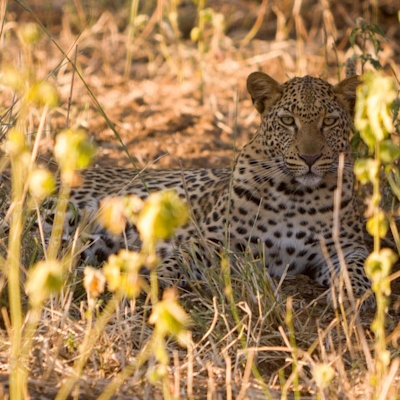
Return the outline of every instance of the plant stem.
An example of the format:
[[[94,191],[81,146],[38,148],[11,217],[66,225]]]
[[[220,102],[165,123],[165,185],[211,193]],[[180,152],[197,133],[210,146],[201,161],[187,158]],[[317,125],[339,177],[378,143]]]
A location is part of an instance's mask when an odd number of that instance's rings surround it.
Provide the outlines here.
[[[122,292],[118,291],[110,300],[96,322],[95,326],[91,329],[91,318],[88,319],[87,324],[87,329],[85,335],[85,337],[80,349],[80,355],[76,360],[73,368],[74,372],[65,382],[60,389],[55,400],[63,400],[67,398],[79,378],[81,377],[83,369],[94,347],[110,318],[123,297]]]
[[[131,67],[132,57],[132,46],[133,40],[135,36],[135,20],[137,16],[139,1],[137,0],[131,0],[131,4],[130,11],[128,31],[126,41],[126,57],[124,71],[124,82],[128,81]]]
[[[24,181],[23,164],[18,154],[12,161],[12,205],[13,211],[11,215],[11,220],[7,264],[9,295],[9,299],[12,329],[11,342],[10,371],[10,398],[14,400],[22,400],[27,393],[27,368],[26,363],[21,362],[20,353],[22,342],[22,310],[20,284],[21,280],[20,273],[21,240],[23,225],[23,211],[24,195],[23,191]]]
[[[372,329],[375,334],[375,339],[374,343],[375,349],[376,375],[376,382],[379,388],[387,372],[387,364],[385,360],[385,356],[387,352],[386,348],[385,329],[386,302],[386,298],[385,294],[380,287],[379,282],[375,282],[373,286],[376,298],[377,308],[374,320],[372,324]],[[380,251],[380,238],[379,219],[380,211],[379,202],[381,197],[380,190],[380,186],[379,173],[373,181],[373,193],[372,202],[375,222],[374,224],[375,228],[374,233],[374,252],[378,254]],[[380,160],[379,143],[375,147],[375,158],[379,163],[378,172],[380,169]],[[380,279],[384,279],[382,276]]]
[[[60,188],[59,197],[56,208],[52,232],[51,235],[50,242],[47,253],[47,258],[51,260],[57,258],[58,253],[61,243],[62,234],[64,227],[65,216],[68,206],[71,188],[70,184],[63,179]]]

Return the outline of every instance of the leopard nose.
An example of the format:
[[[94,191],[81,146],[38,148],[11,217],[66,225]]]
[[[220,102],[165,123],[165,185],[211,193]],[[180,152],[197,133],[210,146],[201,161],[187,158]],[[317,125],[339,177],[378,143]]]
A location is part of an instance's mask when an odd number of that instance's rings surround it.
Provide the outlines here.
[[[298,154],[299,158],[300,158],[311,168],[317,160],[321,157],[321,152],[320,154],[310,155]]]

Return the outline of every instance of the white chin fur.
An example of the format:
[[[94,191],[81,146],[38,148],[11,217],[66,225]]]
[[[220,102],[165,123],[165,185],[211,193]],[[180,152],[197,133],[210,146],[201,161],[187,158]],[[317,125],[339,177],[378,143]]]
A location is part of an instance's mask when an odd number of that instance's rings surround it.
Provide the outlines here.
[[[318,185],[322,180],[322,177],[313,174],[308,173],[302,176],[296,177],[297,182],[307,187],[314,187]]]

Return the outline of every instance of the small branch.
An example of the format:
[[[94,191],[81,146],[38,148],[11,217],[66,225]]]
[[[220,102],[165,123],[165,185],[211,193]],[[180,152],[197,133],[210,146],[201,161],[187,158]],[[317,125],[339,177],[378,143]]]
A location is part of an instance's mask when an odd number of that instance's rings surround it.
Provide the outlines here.
[[[241,46],[246,46],[255,36],[259,30],[265,17],[267,14],[268,10],[267,8],[268,4],[268,0],[263,0],[258,13],[256,21],[251,29],[246,36],[241,42]]]
[[[72,70],[72,76],[71,81],[70,94],[68,100],[67,109],[66,124],[66,128],[70,127],[69,126],[69,118],[72,101],[72,97],[73,91],[74,81],[76,66],[77,54],[78,50],[78,46],[77,44],[75,48],[74,61],[74,67]]]

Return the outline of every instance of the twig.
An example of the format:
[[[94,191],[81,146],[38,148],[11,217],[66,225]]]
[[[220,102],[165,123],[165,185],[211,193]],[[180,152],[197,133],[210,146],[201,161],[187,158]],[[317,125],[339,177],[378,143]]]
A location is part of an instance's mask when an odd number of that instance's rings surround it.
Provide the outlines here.
[[[232,364],[231,359],[228,354],[227,351],[224,355],[225,362],[226,366],[226,376],[225,380],[226,388],[226,399],[228,400],[232,400]]]
[[[268,4],[268,0],[263,0],[258,13],[256,21],[253,26],[251,30],[249,32],[241,42],[241,46],[245,46],[252,40],[259,30],[265,17],[267,14],[268,9],[267,8]]]
[[[247,360],[243,377],[242,382],[241,388],[237,397],[237,400],[241,400],[245,398],[246,392],[250,385],[249,381],[250,379],[250,375],[252,371],[253,364],[255,353],[254,349],[249,349],[248,354]]]
[[[154,12],[150,18],[146,26],[142,32],[140,36],[141,39],[144,39],[148,37],[153,30],[157,22],[161,22],[162,18],[163,2],[163,0],[158,0],[157,2],[157,6]]]
[[[378,400],[383,400],[388,398],[388,393],[390,389],[391,388],[392,388],[396,385],[394,382],[396,376],[399,369],[400,362],[399,358],[397,358],[393,360],[393,361],[390,368],[389,373],[385,376],[380,395]]]
[[[70,94],[68,100],[67,109],[66,124],[66,128],[70,127],[69,126],[69,118],[72,101],[73,88],[74,84],[74,79],[76,67],[77,54],[78,50],[78,45],[75,46],[74,63],[74,67],[72,70],[71,85],[70,90]]]
[[[355,299],[348,270],[340,240],[340,209],[342,192],[344,167],[344,152],[339,155],[338,175],[337,188],[334,193],[333,229],[332,233],[332,237],[338,257],[338,259],[340,266],[348,296],[348,299],[354,312],[356,330],[358,334],[368,367],[370,371],[374,370],[373,362],[362,326],[359,314],[357,311],[356,306]],[[345,316],[344,311],[343,314]]]
[[[187,376],[187,396],[189,400],[194,400],[193,388],[194,366],[194,357],[193,346],[192,341],[189,341],[188,352]]]

